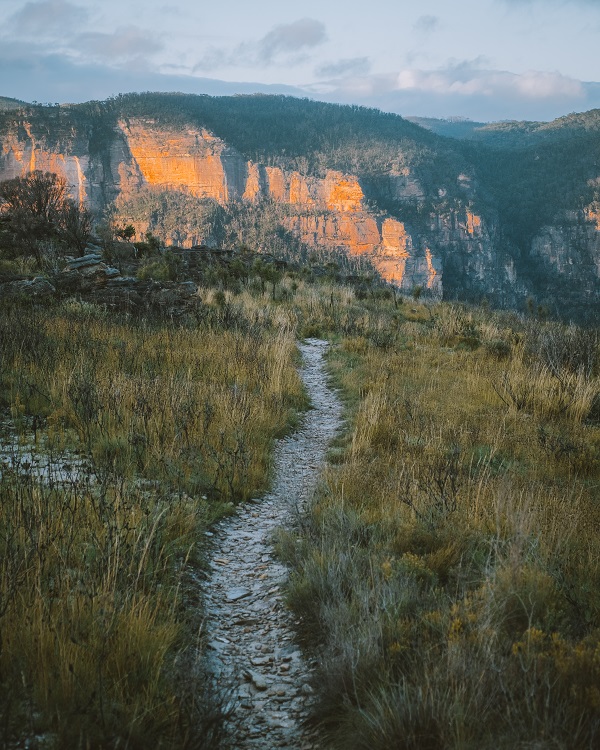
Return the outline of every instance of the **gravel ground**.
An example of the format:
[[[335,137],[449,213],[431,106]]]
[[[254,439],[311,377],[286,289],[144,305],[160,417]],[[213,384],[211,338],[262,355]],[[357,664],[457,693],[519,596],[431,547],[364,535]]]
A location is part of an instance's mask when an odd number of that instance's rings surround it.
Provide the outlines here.
[[[243,504],[234,517],[223,521],[215,528],[211,558],[211,575],[206,588],[207,630],[209,642],[209,666],[220,684],[233,687],[232,714],[230,725],[231,745],[237,749],[272,750],[276,748],[306,750],[318,748],[315,739],[303,724],[312,696],[309,680],[311,669],[294,640],[293,616],[283,605],[281,588],[286,579],[287,569],[275,560],[272,541],[275,529],[293,527],[294,516],[303,506],[314,490],[329,442],[341,425],[341,405],[336,393],[328,387],[323,358],[328,346],[327,342],[308,338],[300,347],[304,362],[300,372],[314,407],[307,412],[299,429],[293,434],[279,441],[275,450],[275,478],[272,491],[262,498]]]

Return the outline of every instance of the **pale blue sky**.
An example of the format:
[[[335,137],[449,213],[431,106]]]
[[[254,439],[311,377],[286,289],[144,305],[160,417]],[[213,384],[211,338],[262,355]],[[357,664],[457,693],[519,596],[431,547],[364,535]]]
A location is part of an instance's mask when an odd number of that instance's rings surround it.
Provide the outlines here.
[[[359,3],[317,0],[287,6],[276,0],[235,0],[231,2],[171,0],[0,0],[0,95],[42,101],[82,101],[133,90],[175,90],[212,94],[271,90],[341,102],[365,104],[406,115],[467,116],[476,119],[547,119],[571,112],[600,107],[600,0],[410,0],[363,0]]]

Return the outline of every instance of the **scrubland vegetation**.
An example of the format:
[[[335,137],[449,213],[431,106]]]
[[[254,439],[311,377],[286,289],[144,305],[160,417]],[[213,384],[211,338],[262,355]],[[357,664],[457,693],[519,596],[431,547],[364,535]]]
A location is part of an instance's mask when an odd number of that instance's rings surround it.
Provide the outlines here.
[[[119,318],[96,306],[72,300],[56,307],[4,309],[0,317],[1,399],[21,438],[0,467],[0,694],[0,735],[6,748],[17,740],[41,738],[47,747],[219,747],[220,720],[217,700],[201,670],[201,583],[192,574],[201,568],[204,533],[212,521],[232,511],[232,504],[264,489],[268,484],[272,438],[288,429],[306,401],[295,368],[295,334],[288,314],[259,305],[215,305],[212,291],[204,289],[205,303],[196,319],[179,322]],[[90,466],[86,479],[56,480],[68,447]],[[34,455],[46,456],[47,476],[37,481],[29,470]]]
[[[289,603],[301,618],[303,642],[319,656],[315,718],[324,727],[334,748],[382,750],[390,748],[593,748],[600,742],[600,559],[598,552],[600,453],[600,356],[598,332],[447,304],[394,309],[389,302],[348,325],[351,307],[340,317],[340,336],[331,356],[331,372],[346,398],[351,427],[331,450],[331,465],[300,535],[281,536],[280,549],[295,570],[288,593]]]
[[[347,404],[348,427],[335,444],[313,505],[291,533],[282,532],[278,550],[293,568],[286,597],[299,618],[302,643],[318,657],[314,716],[333,748],[594,748],[600,739],[600,561],[598,553],[600,458],[600,351],[597,331],[477,308],[402,299],[362,278],[341,286],[333,276],[281,271],[267,279],[262,264],[246,273],[221,272],[211,288],[200,288],[198,309],[177,321],[119,315],[80,300],[5,308],[0,319],[0,397],[28,453],[37,451],[63,462],[67,447],[89,465],[86,481],[37,481],[20,461],[5,461],[0,476],[0,690],[7,698],[0,708],[0,725],[5,747],[27,738],[59,747],[222,747],[220,702],[202,669],[201,575],[204,532],[236,502],[258,493],[268,485],[272,439],[291,427],[307,404],[294,368],[296,336],[323,336],[333,340],[329,369]]]

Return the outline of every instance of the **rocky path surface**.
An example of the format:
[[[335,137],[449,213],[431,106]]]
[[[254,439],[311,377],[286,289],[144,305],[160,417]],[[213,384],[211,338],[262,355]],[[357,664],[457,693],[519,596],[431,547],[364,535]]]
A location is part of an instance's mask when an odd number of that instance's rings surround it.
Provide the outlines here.
[[[335,393],[328,387],[323,358],[328,346],[323,340],[309,339],[300,346],[303,357],[301,375],[314,406],[306,415],[301,426],[295,433],[279,441],[275,450],[275,478],[272,491],[261,499],[242,505],[234,518],[225,520],[216,528],[211,562],[212,574],[207,586],[206,603],[210,653],[210,667],[220,683],[233,687],[232,717],[230,724],[231,745],[238,750],[272,750],[277,747],[292,750],[308,750],[317,747],[303,724],[312,693],[309,683],[310,670],[294,640],[293,617],[283,605],[281,587],[287,576],[287,569],[275,560],[272,542],[273,533],[277,528],[293,526],[294,516],[313,492],[328,444],[341,424],[341,405]]]

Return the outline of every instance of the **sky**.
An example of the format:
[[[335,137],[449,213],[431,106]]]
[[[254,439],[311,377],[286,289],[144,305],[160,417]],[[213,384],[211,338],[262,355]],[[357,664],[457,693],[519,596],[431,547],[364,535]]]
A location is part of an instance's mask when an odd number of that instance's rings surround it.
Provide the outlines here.
[[[178,91],[212,95],[259,92],[288,94],[335,102],[370,106],[407,116],[464,117],[481,121],[518,119],[549,120],[562,115],[600,107],[600,0],[360,0],[307,0],[289,5],[278,0],[104,0],[0,0],[0,95],[38,102],[80,102],[132,91]]]

